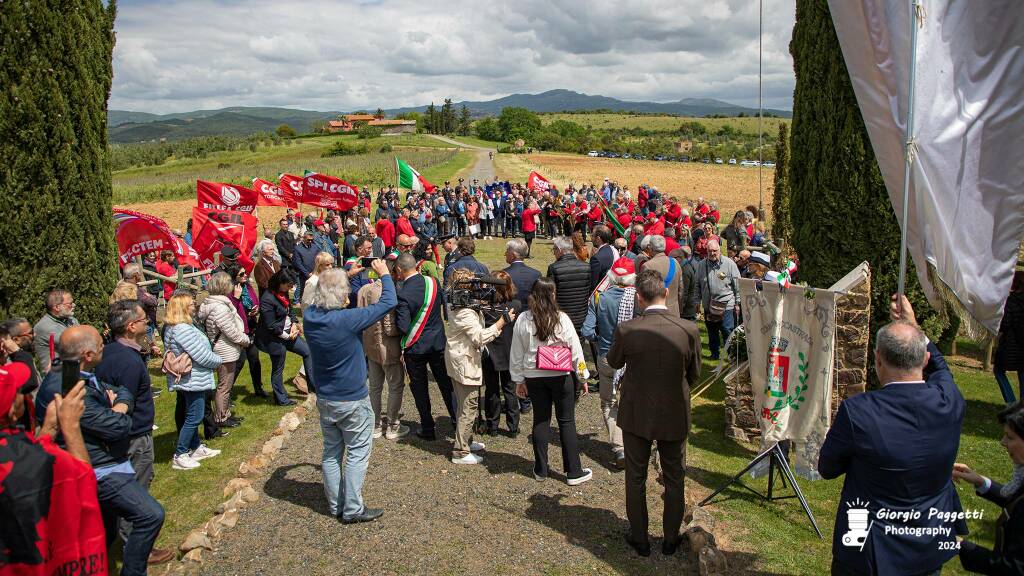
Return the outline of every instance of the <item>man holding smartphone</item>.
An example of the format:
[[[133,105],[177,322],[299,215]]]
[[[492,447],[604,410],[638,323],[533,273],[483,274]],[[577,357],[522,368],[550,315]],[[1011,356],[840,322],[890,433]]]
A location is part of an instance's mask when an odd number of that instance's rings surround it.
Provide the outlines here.
[[[372,254],[373,243],[371,238],[367,236],[360,236],[355,242],[355,247],[356,255],[345,263],[344,268],[347,274],[351,292],[349,297],[348,308],[356,308],[356,297],[359,289],[372,282],[369,276],[370,265],[368,264],[373,261]]]

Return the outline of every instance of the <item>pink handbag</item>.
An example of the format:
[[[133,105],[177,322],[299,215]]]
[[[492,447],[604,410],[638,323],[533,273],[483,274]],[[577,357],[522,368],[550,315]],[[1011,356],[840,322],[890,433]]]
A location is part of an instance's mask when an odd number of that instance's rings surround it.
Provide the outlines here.
[[[543,370],[562,372],[568,372],[572,371],[572,352],[571,348],[563,343],[539,346],[537,350],[536,359],[536,369]]]

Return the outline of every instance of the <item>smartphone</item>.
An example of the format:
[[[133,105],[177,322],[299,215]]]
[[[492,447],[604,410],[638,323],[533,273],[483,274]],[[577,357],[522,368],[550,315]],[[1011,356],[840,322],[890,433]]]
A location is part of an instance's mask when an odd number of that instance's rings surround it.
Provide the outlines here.
[[[62,396],[66,396],[74,387],[81,378],[80,373],[80,362],[77,360],[62,360],[61,364],[62,376],[62,385],[61,390]]]
[[[373,261],[377,259],[373,257],[364,257],[360,259],[360,265],[364,268],[371,268]]]

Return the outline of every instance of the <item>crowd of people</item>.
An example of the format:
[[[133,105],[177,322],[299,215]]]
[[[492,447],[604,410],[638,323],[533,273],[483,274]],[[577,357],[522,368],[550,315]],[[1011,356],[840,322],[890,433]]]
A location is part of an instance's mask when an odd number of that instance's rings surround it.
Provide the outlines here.
[[[145,285],[147,268],[170,278],[177,272],[172,253],[154,253],[124,266],[103,327],[78,324],[73,293],[56,288],[44,297],[45,314],[35,323],[15,317],[0,325],[3,344],[0,371],[0,436],[76,461],[67,474],[91,465],[97,508],[95,526],[102,526],[104,543],[124,540],[122,574],[145,574],[149,565],[170,560],[174,551],[153,549],[165,512],[148,491],[154,471],[155,399],[163,388],[152,381],[146,362],[158,358],[168,391],[175,394],[176,442],[170,468],[183,475],[222,453],[207,444],[245,423],[231,408],[237,379],[248,362],[254,395],[283,406],[295,404],[283,383],[288,352],[302,358],[294,383],[299,392],[315,392],[323,440],[322,472],[329,511],[345,524],[375,521],[385,512],[363,502],[362,487],[375,440],[399,441],[413,432],[400,418],[407,378],[418,416],[415,434],[423,442],[439,441],[429,382],[437,386],[455,438],[448,459],[457,466],[482,463],[488,435],[520,436],[523,416],[533,413],[528,432],[534,455],[533,476],[540,483],[556,475],[574,487],[594,478],[579,456],[575,405],[596,386],[612,459],[624,471],[629,544],[639,555],[650,555],[646,483],[652,451],[659,453],[658,475],[665,488],[663,554],[674,554],[680,543],[691,388],[701,377],[700,318],[706,326],[710,358],[719,360],[723,345],[742,317],[738,289],[739,278],[768,279],[782,265],[755,206],[737,212],[723,228],[717,205],[699,198],[682,202],[645,184],[632,191],[606,179],[603,185],[532,190],[520,184],[464,182],[401,198],[395,188],[380,189],[373,214],[367,189],[353,210],[316,216],[290,210],[253,250],[251,272],[240,265],[238,248],[225,245],[219,265],[202,279],[203,292],[167,280]],[[995,551],[964,543],[960,553],[966,568],[984,573],[1024,573],[1024,512],[1014,511],[1024,494],[1024,412],[1017,403],[1001,416],[1006,432],[1003,443],[1016,467],[1013,480],[1001,486],[954,462],[964,404],[937,349],[924,341],[908,302],[899,301],[877,340],[876,369],[886,387],[844,402],[822,451],[820,470],[826,478],[846,474],[843,499],[860,496],[883,502],[878,478],[895,487],[918,472],[929,478],[905,489],[907,501],[952,504],[951,477],[971,483],[1008,512]],[[878,542],[871,557],[847,558],[851,551],[836,543],[833,570],[838,573],[887,573],[888,566],[919,566],[925,574],[949,558],[893,541]],[[924,464],[911,470],[875,457],[894,438],[903,438]],[[505,238],[505,268],[491,270],[475,257],[478,239]],[[537,235],[549,237],[554,260],[543,272],[527,264]],[[918,417],[886,432],[878,419],[904,402]],[[552,417],[557,423],[563,471],[552,471],[548,457]],[[261,352],[271,359],[271,395],[263,387]],[[68,389],[63,370],[75,370],[76,385]],[[880,436],[848,436],[858,430],[877,430]]]

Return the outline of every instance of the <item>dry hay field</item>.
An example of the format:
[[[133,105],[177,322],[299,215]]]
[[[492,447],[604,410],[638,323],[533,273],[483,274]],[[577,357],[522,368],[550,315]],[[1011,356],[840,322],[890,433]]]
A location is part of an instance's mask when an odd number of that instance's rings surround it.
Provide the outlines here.
[[[175,200],[117,205],[113,207],[137,211],[164,219],[172,229],[179,229],[184,233],[187,221],[191,216],[192,210],[196,205],[195,198],[187,200]],[[272,207],[260,206],[257,213],[261,225],[267,230],[273,233],[278,229],[277,221],[286,214],[286,209],[282,207]],[[307,210],[318,210],[314,207],[302,206],[299,210],[305,214]]]
[[[736,211],[750,205],[758,205],[758,168],[745,168],[737,166],[694,163],[643,161],[592,157],[568,154],[539,153],[527,155],[499,154],[494,158],[498,178],[524,182],[530,171],[535,170],[561,188],[569,184],[591,184],[600,185],[605,177],[629,188],[635,194],[636,187],[642,184],[656,186],[661,193],[682,201],[702,196],[711,201],[718,201],[724,221]],[[764,168],[762,174],[765,208],[770,207],[773,189],[774,168]]]
[[[727,124],[742,133],[757,136],[758,119],[753,117],[705,118],[662,115],[582,113],[578,114],[566,113],[545,113],[540,115],[542,123],[546,125],[559,120],[565,120],[598,130],[618,130],[636,128],[654,131],[675,131],[684,123],[697,123],[702,125],[712,134]],[[766,117],[762,119],[762,130],[765,135],[772,138],[778,134],[778,126],[782,123],[791,123],[790,119]]]

